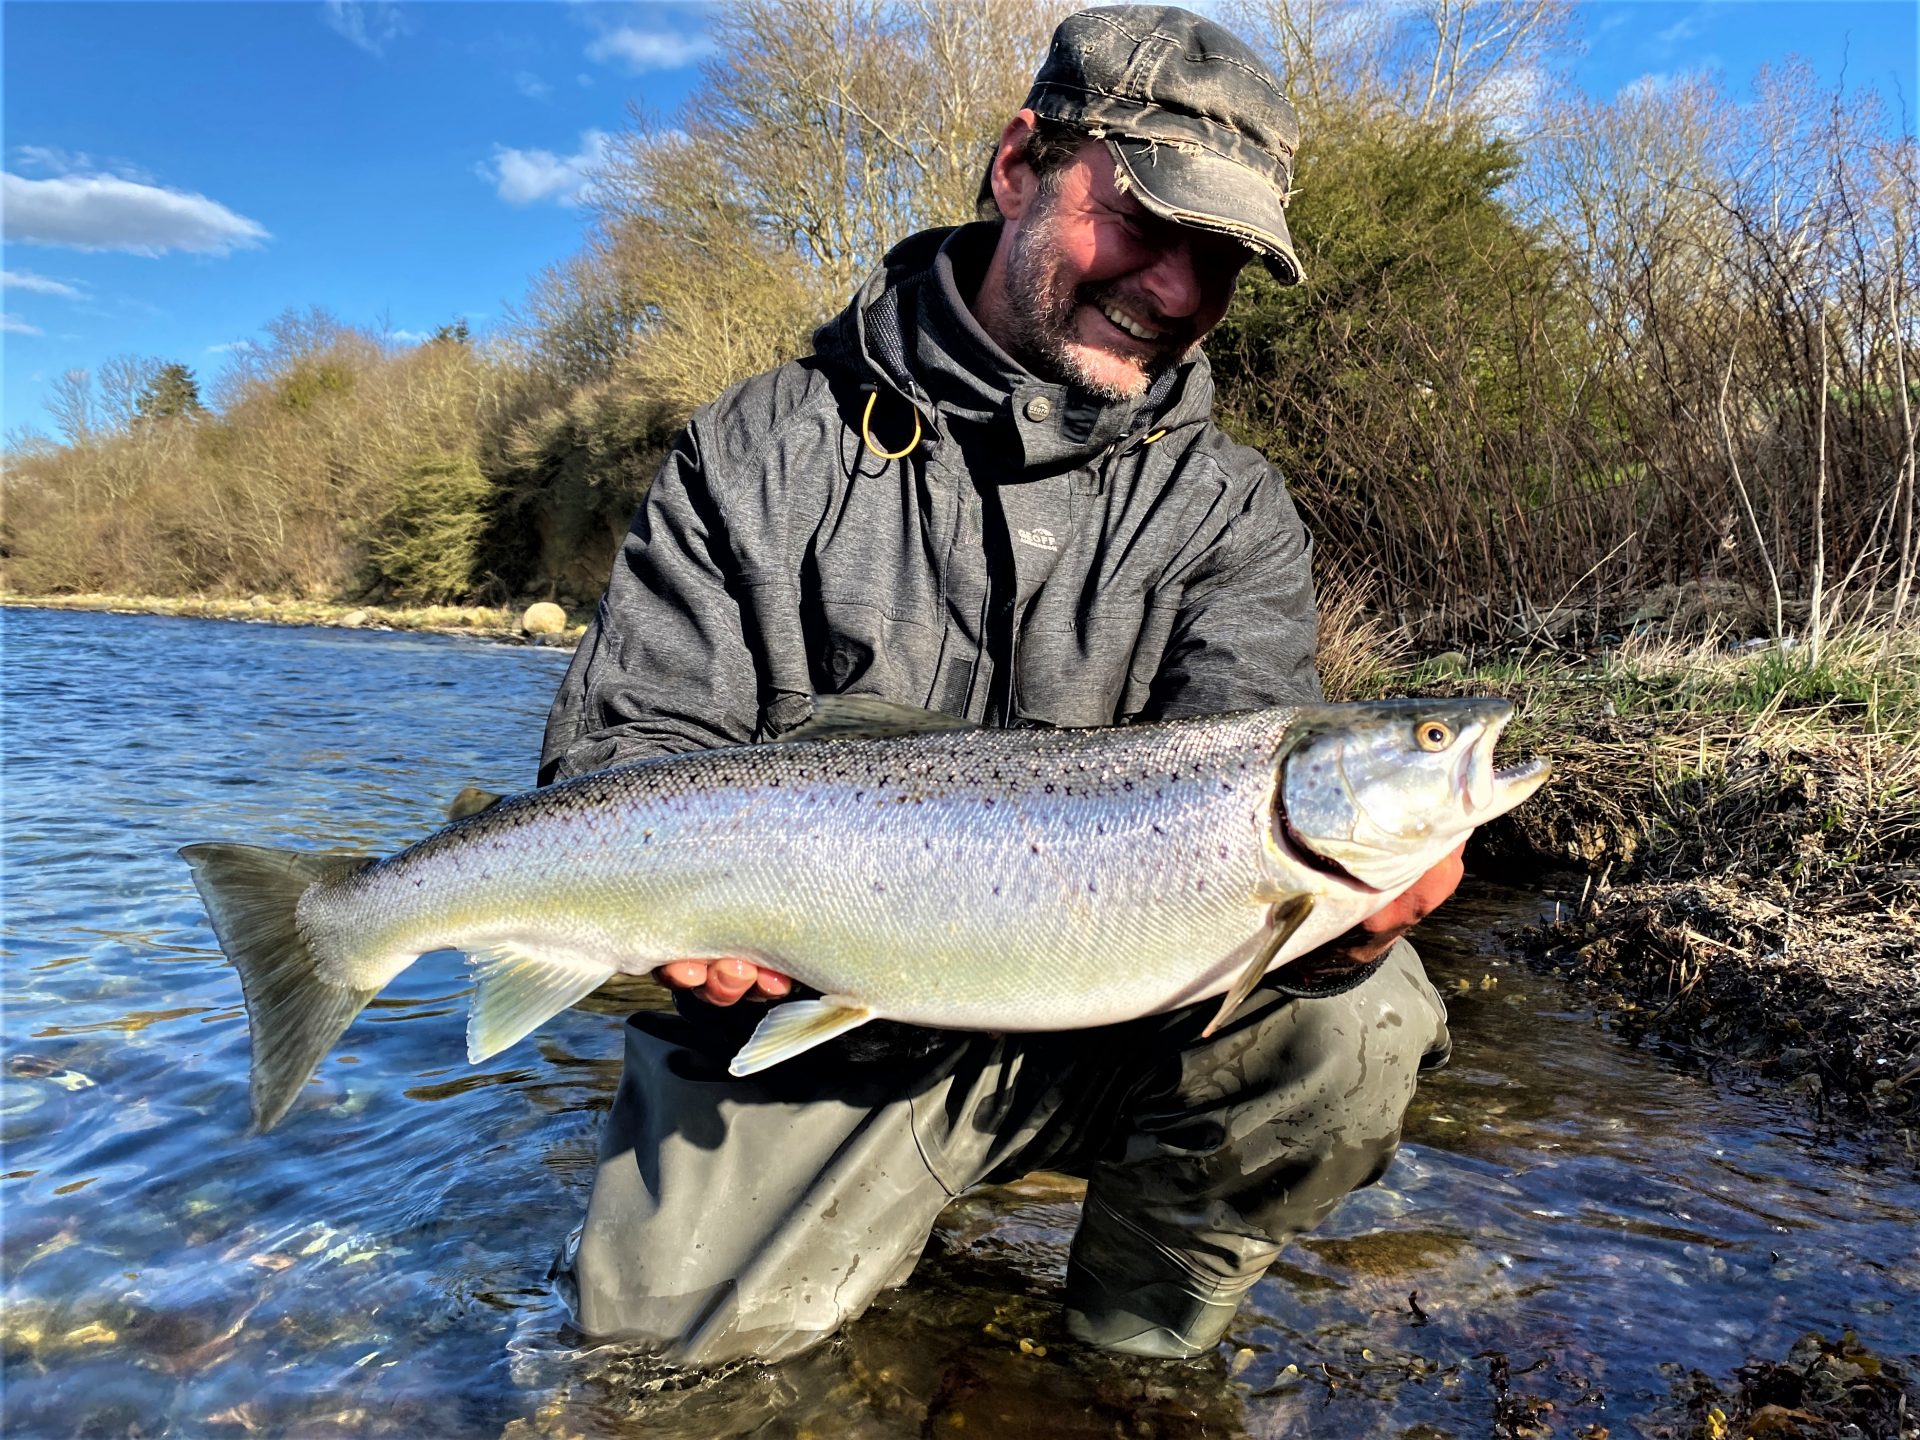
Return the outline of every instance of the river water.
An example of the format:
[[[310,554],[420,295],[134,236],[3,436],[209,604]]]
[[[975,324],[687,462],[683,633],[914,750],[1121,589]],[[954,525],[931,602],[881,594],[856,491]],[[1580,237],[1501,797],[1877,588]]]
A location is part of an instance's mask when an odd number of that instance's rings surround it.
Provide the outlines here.
[[[619,1015],[658,992],[603,993],[476,1070],[464,1062],[463,970],[453,955],[422,961],[358,1020],[278,1131],[247,1137],[247,1038],[237,979],[216,950],[176,846],[216,838],[385,852],[425,833],[463,785],[523,786],[563,654],[441,638],[10,609],[4,624],[4,1074],[0,1076],[0,1220],[4,1227],[4,1432],[10,1436],[1086,1436],[1487,1436],[1523,1403],[1544,1434],[1647,1433],[1689,1369],[1723,1380],[1749,1356],[1779,1359],[1802,1332],[1854,1333],[1880,1355],[1920,1365],[1920,1190],[1910,1169],[1804,1133],[1794,1110],[1730,1092],[1611,1037],[1556,983],[1504,958],[1492,932],[1536,913],[1528,895],[1472,883],[1422,941],[1432,974],[1453,1008],[1456,1059],[1422,1088],[1399,1161],[1258,1285],[1217,1353],[1189,1364],[1132,1362],[1081,1352],[1059,1333],[1055,1300],[1077,1203],[1073,1183],[1044,1175],[952,1205],[912,1282],[826,1347],[786,1365],[679,1378],[620,1348],[584,1348],[544,1279],[552,1253],[584,1208],[600,1120],[617,1078]]]

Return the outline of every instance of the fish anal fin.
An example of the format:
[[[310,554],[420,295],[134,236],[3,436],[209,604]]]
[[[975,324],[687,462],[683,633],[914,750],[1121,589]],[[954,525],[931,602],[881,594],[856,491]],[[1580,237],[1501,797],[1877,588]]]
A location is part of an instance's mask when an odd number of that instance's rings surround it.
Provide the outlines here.
[[[963,731],[978,728],[973,722],[943,713],[863,695],[817,695],[813,697],[813,713],[808,720],[778,737],[780,741],[812,741],[846,738],[889,738],[912,734]]]
[[[1284,945],[1307,919],[1314,907],[1314,897],[1300,892],[1278,901],[1271,908],[1268,919],[1269,934],[1257,953],[1224,997],[1219,1008],[1201,1033],[1203,1038],[1212,1036],[1222,1027],[1252,992]]]
[[[867,1007],[828,996],[817,1000],[790,1001],[774,1005],[728,1066],[730,1074],[744,1076],[780,1063],[869,1021],[874,1016]]]
[[[505,1049],[616,974],[616,967],[578,957],[541,953],[507,944],[475,949],[468,954],[476,985],[468,1021],[468,1057],[475,1064]]]

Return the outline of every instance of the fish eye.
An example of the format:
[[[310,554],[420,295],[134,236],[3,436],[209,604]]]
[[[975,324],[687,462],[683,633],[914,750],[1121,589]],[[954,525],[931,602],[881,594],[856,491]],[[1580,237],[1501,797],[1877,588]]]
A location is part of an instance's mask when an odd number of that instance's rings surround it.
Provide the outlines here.
[[[1454,733],[1449,726],[1438,720],[1426,720],[1415,725],[1415,741],[1422,750],[1435,753],[1443,751],[1450,745],[1454,738]]]

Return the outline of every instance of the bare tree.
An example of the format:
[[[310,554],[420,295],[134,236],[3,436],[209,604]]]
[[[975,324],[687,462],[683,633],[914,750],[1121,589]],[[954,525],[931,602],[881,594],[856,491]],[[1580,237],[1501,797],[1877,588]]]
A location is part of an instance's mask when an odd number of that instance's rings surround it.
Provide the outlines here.
[[[718,58],[708,63],[702,96],[669,126],[641,112],[614,142],[595,191],[596,234],[582,258],[599,273],[561,276],[570,301],[609,298],[613,326],[576,325],[575,329],[615,338],[597,349],[631,354],[633,336],[700,332],[730,358],[719,369],[766,362],[844,299],[892,244],[921,227],[970,219],[976,188],[1001,126],[1019,105],[1062,7],[1031,0],[989,0],[962,6],[919,0],[746,0],[717,17]]]
[[[54,381],[45,404],[61,434],[73,445],[83,445],[92,439],[97,427],[96,409],[92,372],[77,368],[66,371]]]
[[[1423,0],[1407,5],[1382,4],[1377,0],[1239,0],[1229,8],[1233,26],[1265,47],[1278,63],[1284,85],[1310,127],[1327,114],[1397,115],[1430,124],[1489,123],[1511,131],[1531,109],[1536,95],[1549,83],[1572,27],[1573,7],[1567,0]]]

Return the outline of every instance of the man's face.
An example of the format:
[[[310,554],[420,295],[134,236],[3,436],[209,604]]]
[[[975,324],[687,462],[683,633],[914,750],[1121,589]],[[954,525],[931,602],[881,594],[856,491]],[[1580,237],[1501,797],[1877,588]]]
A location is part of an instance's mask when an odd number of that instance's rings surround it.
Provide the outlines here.
[[[1057,187],[1035,192],[1020,213],[1008,219],[1005,237],[1007,310],[996,336],[1018,360],[1043,379],[1080,385],[1108,399],[1140,399],[1156,377],[1182,360],[1226,313],[1241,268],[1253,253],[1232,238],[1160,219],[1116,184],[1114,163],[1105,144],[1090,141],[1056,177]]]

